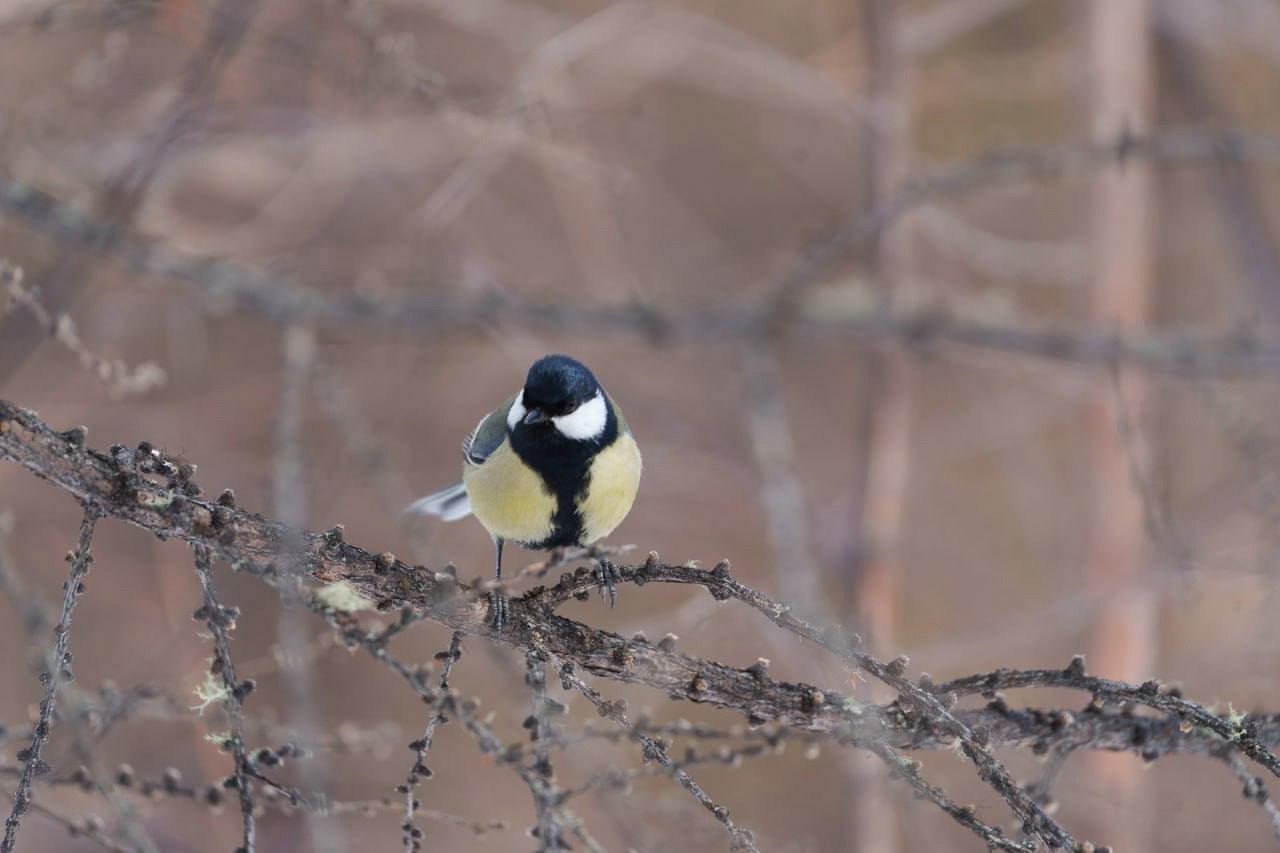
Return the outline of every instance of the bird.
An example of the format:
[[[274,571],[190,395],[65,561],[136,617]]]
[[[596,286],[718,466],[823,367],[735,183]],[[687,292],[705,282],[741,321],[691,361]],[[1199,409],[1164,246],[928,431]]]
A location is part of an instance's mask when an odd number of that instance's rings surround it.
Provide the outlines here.
[[[587,366],[566,354],[548,354],[536,360],[528,370],[523,387],[479,421],[463,443],[463,480],[412,502],[405,512],[454,521],[473,514],[494,540],[496,577],[501,581],[503,546],[508,541],[536,550],[592,545],[610,534],[627,516],[637,495],[642,471],[641,453],[622,412]],[[596,557],[596,577],[602,593],[607,589],[611,606],[616,602],[616,568],[604,557]],[[500,630],[506,618],[506,599],[496,591],[491,597],[492,620]]]

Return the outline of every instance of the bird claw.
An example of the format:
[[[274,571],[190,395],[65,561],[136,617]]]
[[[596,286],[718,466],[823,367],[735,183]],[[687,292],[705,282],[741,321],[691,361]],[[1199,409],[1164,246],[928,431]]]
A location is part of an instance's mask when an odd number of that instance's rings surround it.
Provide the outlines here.
[[[507,622],[509,599],[505,594],[498,590],[492,590],[489,594],[489,600],[491,623],[494,629],[499,632],[503,630]]]
[[[622,579],[619,570],[605,557],[596,557],[593,573],[595,578],[598,592],[602,598],[607,590],[611,609],[615,606],[617,594],[615,584]]]

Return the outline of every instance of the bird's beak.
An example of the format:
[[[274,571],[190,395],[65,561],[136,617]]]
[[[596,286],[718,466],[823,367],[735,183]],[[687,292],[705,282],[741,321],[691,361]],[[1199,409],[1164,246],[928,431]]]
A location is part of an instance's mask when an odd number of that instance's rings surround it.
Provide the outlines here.
[[[545,412],[539,409],[530,409],[523,419],[523,424],[530,425],[546,422],[549,418]]]

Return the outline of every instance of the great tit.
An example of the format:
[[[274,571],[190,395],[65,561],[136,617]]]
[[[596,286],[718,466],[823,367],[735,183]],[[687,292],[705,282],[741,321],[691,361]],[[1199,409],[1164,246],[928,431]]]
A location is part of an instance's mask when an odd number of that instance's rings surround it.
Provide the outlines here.
[[[584,364],[564,354],[542,356],[530,367],[523,388],[482,419],[463,443],[463,480],[414,502],[407,511],[453,521],[474,513],[495,543],[497,577],[501,579],[503,543],[510,540],[532,549],[590,545],[611,533],[627,515],[637,494],[642,465],[639,449],[619,408]],[[596,567],[598,579],[614,603],[614,568],[601,558]],[[494,595],[494,621],[501,627],[506,600]]]

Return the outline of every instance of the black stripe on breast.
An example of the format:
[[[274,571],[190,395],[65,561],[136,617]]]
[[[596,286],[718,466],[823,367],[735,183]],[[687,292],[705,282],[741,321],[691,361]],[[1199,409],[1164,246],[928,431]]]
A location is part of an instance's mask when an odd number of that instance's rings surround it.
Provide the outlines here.
[[[607,420],[604,431],[598,439],[583,442],[566,438],[549,422],[532,428],[525,426],[510,431],[511,446],[521,460],[539,474],[556,500],[556,508],[550,536],[540,542],[522,544],[533,549],[547,549],[580,545],[583,535],[583,521],[577,504],[585,494],[589,484],[590,466],[595,455],[615,441],[619,433],[617,418],[612,404],[606,395]]]

